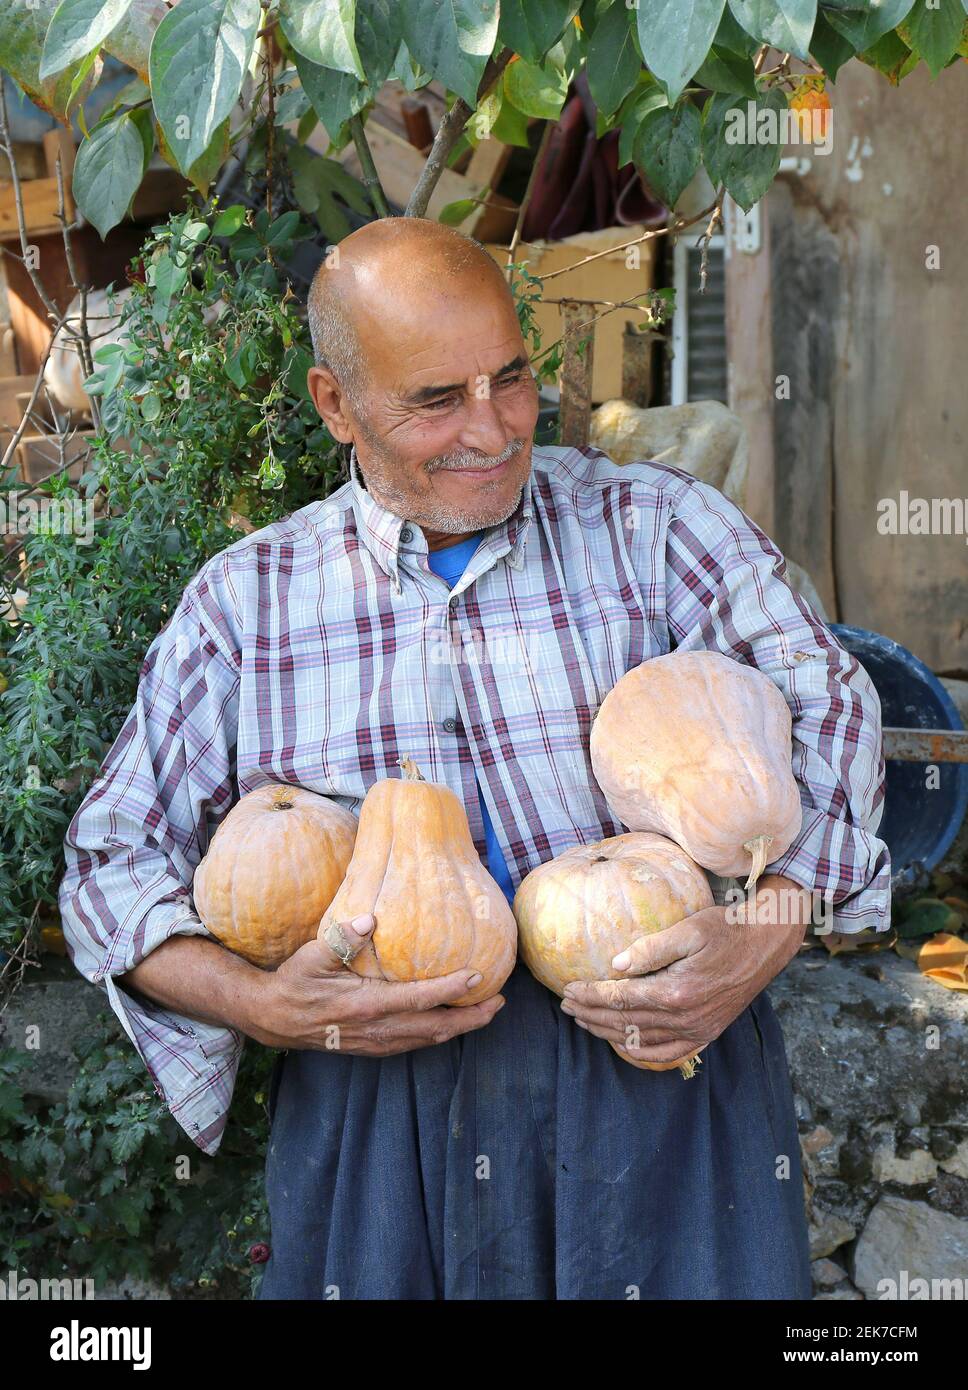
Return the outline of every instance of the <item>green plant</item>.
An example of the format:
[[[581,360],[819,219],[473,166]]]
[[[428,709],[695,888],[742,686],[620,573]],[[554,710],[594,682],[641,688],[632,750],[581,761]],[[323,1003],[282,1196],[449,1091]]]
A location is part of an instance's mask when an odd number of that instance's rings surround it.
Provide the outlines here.
[[[156,150],[204,193],[232,155],[256,151],[264,166],[271,166],[273,148],[293,138],[303,144],[319,121],[329,133],[331,153],[355,141],[371,205],[382,215],[386,207],[364,130],[382,85],[393,78],[412,91],[437,79],[451,98],[434,153],[413,191],[407,212],[422,216],[448,158],[488,136],[527,145],[526,120],[557,120],[574,76],[584,70],[600,114],[600,130],[621,130],[620,160],[635,160],[664,201],[673,207],[700,165],[747,210],[776,177],[783,139],[777,125],[800,81],[791,56],[826,82],[855,57],[878,70],[895,86],[923,60],[933,77],[967,52],[968,23],[961,0],[939,0],[930,7],[908,0],[681,0],[638,0],[635,5],[602,0],[406,0],[232,0],[167,0],[165,5],[139,0],[36,0],[0,10],[0,62],[35,101],[64,120],[97,92],[103,52],[130,66],[134,78],[87,127],[75,163],[73,189],[79,207],[103,234],[123,218]],[[334,193],[349,201],[362,196],[334,160],[299,156],[292,162],[299,204],[336,240],[341,217]],[[755,106],[757,139],[731,144],[730,127],[749,102]],[[451,205],[447,217],[459,224],[477,211],[479,200],[470,196]],[[770,47],[780,56],[772,68],[765,67]]]
[[[25,536],[27,604],[6,615],[0,628],[0,672],[8,684],[0,697],[0,792],[6,809],[0,829],[0,949],[21,943],[33,923],[55,909],[66,826],[130,709],[146,648],[171,614],[187,582],[207,559],[251,529],[271,522],[328,493],[343,477],[339,452],[306,394],[305,377],[311,358],[308,330],[277,267],[306,229],[296,212],[272,220],[235,207],[203,214],[188,210],[155,229],[132,268],[131,293],[121,312],[127,340],[97,349],[89,389],[101,395],[103,428],[94,445],[92,465],[76,486],[64,475],[44,487],[64,503],[94,509],[89,533],[50,528]],[[0,490],[16,490],[18,483],[6,480]]]
[[[99,1015],[97,1031],[76,1046],[77,1074],[66,1101],[49,1104],[24,1102],[20,1076],[30,1066],[28,1053],[0,1050],[0,1268],[17,1270],[33,1279],[91,1278],[97,1287],[129,1276],[166,1285],[176,1297],[245,1297],[255,1291],[263,1270],[249,1252],[270,1239],[263,1176],[267,1127],[266,1092],[273,1053],[249,1043],[243,1054],[232,1109],[218,1157],[209,1159],[193,1146],[146,1083],[145,1067],[111,1015]]]

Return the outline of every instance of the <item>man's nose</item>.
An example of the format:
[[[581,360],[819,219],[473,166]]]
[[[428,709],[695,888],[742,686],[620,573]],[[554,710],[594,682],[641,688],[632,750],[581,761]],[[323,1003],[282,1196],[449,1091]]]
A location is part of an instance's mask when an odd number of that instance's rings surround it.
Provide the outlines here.
[[[488,393],[472,394],[465,414],[464,424],[459,436],[459,444],[492,456],[499,454],[512,436],[508,434],[494,402]]]

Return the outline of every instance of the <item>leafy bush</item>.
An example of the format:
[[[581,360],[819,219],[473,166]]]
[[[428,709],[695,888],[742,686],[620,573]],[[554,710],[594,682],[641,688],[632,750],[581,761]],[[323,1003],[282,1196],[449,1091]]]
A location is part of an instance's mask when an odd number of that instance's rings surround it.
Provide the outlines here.
[[[175,1297],[245,1297],[256,1288],[262,1272],[258,1249],[268,1241],[268,1214],[262,1180],[267,1129],[266,1090],[273,1054],[250,1043],[244,1051],[228,1125],[218,1154],[210,1159],[193,1146],[147,1083],[142,1062],[111,1016],[100,1015],[98,1032],[75,1047],[78,1071],[67,1101],[48,1106],[25,1103],[19,1079],[29,1054],[0,1050],[0,1267],[34,1279],[91,1278],[97,1287],[129,1277],[165,1283]]]
[[[99,348],[89,389],[101,395],[103,431],[96,439],[90,471],[75,485],[62,475],[46,488],[65,503],[94,506],[93,539],[49,530],[25,537],[27,605],[0,625],[0,671],[7,683],[0,700],[0,794],[6,811],[0,831],[0,948],[20,942],[39,913],[53,910],[63,866],[62,842],[69,820],[114,739],[132,702],[145,650],[175,608],[185,585],[207,559],[252,527],[265,525],[326,494],[343,479],[340,454],[306,393],[305,376],[312,359],[308,329],[278,267],[306,231],[294,211],[273,220],[234,207],[204,215],[191,210],[154,229],[131,273],[130,295],[121,312],[127,340]]]

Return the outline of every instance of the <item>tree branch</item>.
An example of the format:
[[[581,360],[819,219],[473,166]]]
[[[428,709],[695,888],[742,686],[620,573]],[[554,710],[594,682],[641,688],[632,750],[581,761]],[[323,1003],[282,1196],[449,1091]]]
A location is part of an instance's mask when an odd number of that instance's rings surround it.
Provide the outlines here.
[[[362,116],[358,113],[349,120],[349,127],[361,166],[363,183],[367,190],[373,207],[381,218],[386,218],[392,215],[365,133]]]
[[[450,110],[444,114],[426,162],[407,204],[405,215],[409,217],[424,217],[432,195],[446,166],[446,162],[473,112],[471,107],[461,98],[457,98]],[[499,54],[488,60],[478,88],[477,99],[479,103],[501,75],[513,55],[511,48],[504,48]]]
[[[520,240],[526,215],[536,180],[536,176],[555,123],[547,120],[535,154],[526,187],[520,205],[512,237],[509,245],[506,272],[510,280],[514,255]]]

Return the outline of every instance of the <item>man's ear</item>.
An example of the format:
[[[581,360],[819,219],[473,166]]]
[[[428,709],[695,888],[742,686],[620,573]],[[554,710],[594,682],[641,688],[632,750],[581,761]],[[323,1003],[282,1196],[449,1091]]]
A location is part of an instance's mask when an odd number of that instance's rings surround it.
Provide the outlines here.
[[[354,431],[347,411],[345,394],[331,371],[327,367],[313,366],[307,372],[307,388],[317,410],[333,437],[341,443],[354,443]]]

